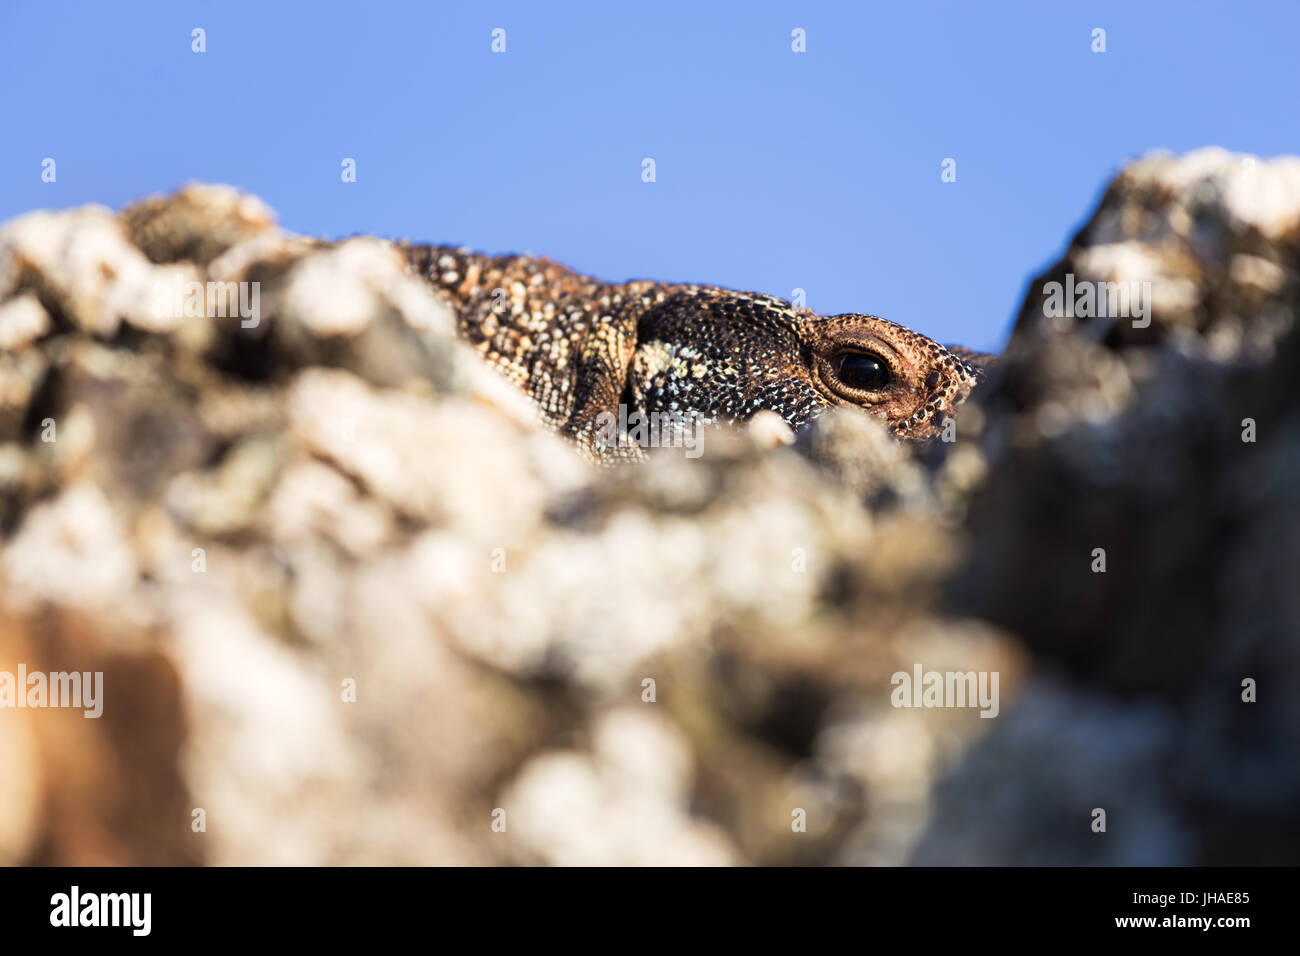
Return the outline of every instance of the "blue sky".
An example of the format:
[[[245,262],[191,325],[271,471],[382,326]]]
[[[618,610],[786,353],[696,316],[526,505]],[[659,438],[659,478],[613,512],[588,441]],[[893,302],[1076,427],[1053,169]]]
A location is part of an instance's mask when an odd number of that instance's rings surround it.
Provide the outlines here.
[[[7,91],[0,149],[0,219],[34,208],[98,202],[113,206],[193,180],[228,182],[261,195],[294,232],[334,237],[363,233],[543,254],[601,278],[704,282],[789,297],[799,287],[816,311],[878,313],[948,341],[987,349],[1001,346],[1029,278],[1060,253],[1117,166],[1153,148],[1182,151],[1209,144],[1268,155],[1300,151],[1300,2],[835,3],[824,2],[464,3],[362,1],[348,4],[179,0],[117,3],[5,0],[0,8],[0,87]],[[357,183],[341,183],[342,158],[357,159]],[[41,182],[43,158],[57,160],[57,182]],[[491,53],[491,31],[506,29],[506,53]],[[958,181],[941,183],[941,162],[954,157]],[[205,29],[207,53],[190,51],[194,27]],[[790,50],[794,28],[806,31],[806,54]],[[1089,49],[1097,26],[1106,30],[1106,53]],[[641,181],[645,157],[656,160],[656,183]]]

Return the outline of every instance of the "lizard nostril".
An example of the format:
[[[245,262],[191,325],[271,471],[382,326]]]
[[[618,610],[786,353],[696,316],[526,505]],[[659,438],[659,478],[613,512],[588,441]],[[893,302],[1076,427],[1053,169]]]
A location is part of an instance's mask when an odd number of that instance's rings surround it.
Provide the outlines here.
[[[936,371],[932,371],[927,377],[925,381],[926,386],[931,389],[935,388],[939,384],[940,378],[940,374]]]

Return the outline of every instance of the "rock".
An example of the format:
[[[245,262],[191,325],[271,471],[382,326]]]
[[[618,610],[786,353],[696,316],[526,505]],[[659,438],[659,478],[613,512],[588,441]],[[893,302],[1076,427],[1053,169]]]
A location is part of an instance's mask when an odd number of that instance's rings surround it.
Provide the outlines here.
[[[1074,239],[1064,258],[1033,281],[1021,311],[1012,347],[1027,329],[1046,325],[1079,330],[1112,343],[1168,343],[1180,349],[1224,361],[1240,354],[1264,359],[1295,322],[1293,306],[1300,284],[1297,255],[1300,250],[1300,157],[1284,157],[1269,161],[1210,147],[1179,158],[1158,153],[1145,158],[1120,173],[1107,190],[1096,212]],[[1053,281],[1065,285],[1067,275],[1075,289],[1109,282],[1086,316],[1075,308],[1067,319],[1052,303]],[[1149,314],[1130,322],[1125,300],[1127,291],[1137,291]],[[1113,299],[1121,314],[1105,318],[1098,307],[1103,298],[1110,312]]]
[[[1300,369],[1300,341],[1294,320],[1300,300],[1300,161],[1263,162],[1207,150],[1181,159],[1150,158],[1121,174],[1052,276],[1077,268],[1083,276],[1106,278],[1090,266],[1121,240],[1140,254],[1128,277],[1159,282],[1176,270],[1185,285],[1177,300],[1154,298],[1150,328],[1134,330],[1128,320],[1038,321],[1039,294],[1032,289],[1007,355],[978,403],[990,424],[977,444],[988,477],[969,499],[970,559],[950,587],[956,608],[1019,634],[1035,655],[1083,686],[1080,707],[1140,733],[1142,707],[1159,703],[1172,723],[1149,766],[1155,766],[1156,826],[1170,840],[1146,845],[1141,860],[1205,865],[1295,859],[1299,738],[1293,707],[1300,614],[1288,583],[1300,576],[1300,518],[1292,483],[1279,478],[1300,464],[1300,405],[1291,384]],[[970,850],[984,862],[1136,862],[1136,847],[1085,850],[1062,845]],[[1121,756],[1123,731],[1096,734],[1097,789],[1122,794],[1132,770]],[[1027,752],[1022,760],[1026,790],[1048,785]],[[1065,719],[1037,726],[1032,746],[1046,748]],[[1250,796],[1219,784],[1244,773],[1251,776]],[[1272,688],[1268,699],[1246,702],[1251,682]],[[974,800],[953,801],[954,812],[969,812]],[[977,782],[960,777],[953,783],[967,793]]]
[[[151,197],[127,207],[119,217],[130,239],[153,263],[172,263],[184,260],[204,266],[237,244],[275,232],[275,217],[271,210],[257,198],[225,185],[191,184],[171,195]]]
[[[51,320],[37,298],[29,292],[10,299],[0,310],[0,350],[7,352],[18,352],[34,342],[51,330]]]
[[[47,608],[27,615],[7,615],[0,622],[0,674],[15,674],[20,665],[32,672],[97,675],[99,716],[85,717],[88,707],[5,709],[0,712],[0,747],[10,759],[0,790],[0,864],[131,866],[192,865],[203,860],[201,841],[188,827],[191,803],[182,776],[178,751],[185,729],[181,687],[174,669],[158,647],[115,648],[88,614]]]
[[[0,231],[0,290],[33,290],[47,310],[69,322],[76,330],[104,337],[114,336],[125,313],[146,316],[155,271],[147,258],[128,242],[120,225],[107,208],[90,206],[67,212],[34,212],[6,224]]]
[[[97,611],[115,602],[136,585],[137,566],[123,527],[100,489],[93,485],[71,485],[57,498],[34,507],[17,529],[2,555],[7,604],[19,610],[34,610],[44,603]]]
[[[690,784],[690,752],[685,740],[661,718],[625,708],[601,715],[594,723],[591,755],[574,752],[543,753],[529,760],[502,801],[511,811],[501,818],[508,833],[517,831],[520,861],[572,866],[725,865],[735,862],[733,850],[718,827],[693,818],[689,810]]]
[[[1299,657],[1300,413],[1296,401],[1300,197],[1295,164],[1206,151],[1181,158],[1148,157],[1121,173],[1063,259],[1031,287],[1010,347],[957,419],[957,440],[921,450],[897,444],[866,414],[838,409],[796,436],[760,416],[747,429],[709,431],[699,458],[660,448],[639,468],[597,470],[542,426],[527,399],[454,337],[449,311],[381,240],[322,242],[282,234],[261,202],[224,187],[195,186],[112,213],[98,208],[26,215],[0,229],[0,669],[103,669],[106,691],[102,720],[59,709],[0,710],[0,863],[759,865],[1296,863],[1300,841]],[[1149,316],[1052,316],[1045,283],[1150,281]],[[198,312],[154,307],[177,284],[199,283]],[[961,695],[964,706],[925,706],[927,673]],[[235,292],[214,310],[212,283]]]
[[[275,297],[271,334],[274,348],[292,365],[332,365],[352,370],[368,381],[387,386],[450,388],[457,369],[451,342],[455,326],[450,311],[419,279],[408,274],[392,247],[374,240],[358,239],[341,243],[337,248],[303,259],[289,270]]]

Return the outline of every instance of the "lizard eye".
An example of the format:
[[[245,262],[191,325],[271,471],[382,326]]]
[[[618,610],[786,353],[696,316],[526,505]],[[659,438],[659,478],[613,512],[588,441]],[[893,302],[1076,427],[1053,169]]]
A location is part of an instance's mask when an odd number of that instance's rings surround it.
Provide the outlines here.
[[[888,384],[890,376],[887,363],[879,357],[868,353],[846,352],[840,355],[835,364],[836,375],[844,385],[850,388],[865,391],[878,391]]]

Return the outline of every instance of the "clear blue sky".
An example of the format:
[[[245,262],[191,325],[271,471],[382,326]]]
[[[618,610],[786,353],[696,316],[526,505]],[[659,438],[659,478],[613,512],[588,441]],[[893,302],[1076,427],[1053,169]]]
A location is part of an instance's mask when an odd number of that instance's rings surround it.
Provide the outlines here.
[[[543,254],[603,278],[698,281],[789,296],[799,286],[818,312],[874,312],[952,342],[993,349],[1002,343],[1029,277],[1059,254],[1119,164],[1155,147],[1183,151],[1209,143],[1269,155],[1300,150],[1300,2],[1060,2],[986,3],[654,2],[232,2],[228,0],[141,2],[0,0],[0,87],[6,92],[0,142],[0,219],[31,209],[99,202],[112,206],[192,180],[228,182],[262,195],[292,231],[332,237],[363,233]],[[357,159],[358,182],[340,182],[341,158]],[[207,53],[191,53],[193,27],[206,29]],[[491,53],[491,30],[505,28],[507,53]],[[657,183],[641,182],[642,158],[656,159]],[[57,183],[40,182],[44,157],[57,161]],[[957,183],[940,182],[945,157],[957,160]],[[1107,30],[1104,55],[1089,50],[1094,27]],[[807,53],[791,52],[791,30],[806,30]]]

